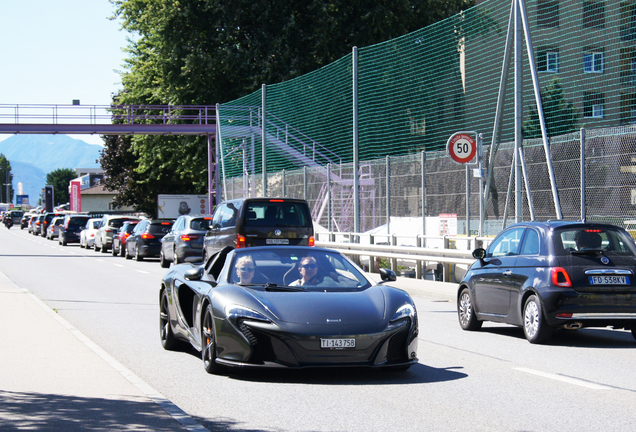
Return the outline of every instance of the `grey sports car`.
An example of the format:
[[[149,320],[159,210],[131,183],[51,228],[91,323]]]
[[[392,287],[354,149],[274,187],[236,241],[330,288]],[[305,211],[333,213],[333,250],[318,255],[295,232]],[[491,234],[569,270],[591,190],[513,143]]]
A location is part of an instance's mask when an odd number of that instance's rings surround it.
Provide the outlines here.
[[[335,251],[312,247],[263,246],[237,249],[226,247],[201,264],[187,263],[173,266],[163,278],[160,291],[160,336],[163,347],[171,351],[188,343],[201,352],[205,369],[209,373],[217,373],[226,367],[267,367],[290,368],[356,366],[405,370],[417,362],[418,320],[415,305],[407,292],[383,284],[395,280],[395,273],[382,268],[382,282],[376,283],[365,275],[352,261]]]

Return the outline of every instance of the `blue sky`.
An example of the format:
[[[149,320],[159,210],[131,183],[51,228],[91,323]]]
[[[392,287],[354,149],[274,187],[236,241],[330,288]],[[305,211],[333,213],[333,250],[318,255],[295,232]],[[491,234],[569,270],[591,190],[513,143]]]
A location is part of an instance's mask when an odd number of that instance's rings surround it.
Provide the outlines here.
[[[0,0],[0,49],[2,61],[0,68],[0,104],[71,104],[74,99],[79,99],[82,105],[108,105],[111,101],[111,95],[121,89],[121,81],[117,71],[123,68],[128,33],[120,30],[120,22],[107,19],[113,15],[114,7],[108,0]],[[74,135],[73,137],[94,144],[102,144],[98,135]],[[0,135],[0,141],[7,138],[12,135]]]

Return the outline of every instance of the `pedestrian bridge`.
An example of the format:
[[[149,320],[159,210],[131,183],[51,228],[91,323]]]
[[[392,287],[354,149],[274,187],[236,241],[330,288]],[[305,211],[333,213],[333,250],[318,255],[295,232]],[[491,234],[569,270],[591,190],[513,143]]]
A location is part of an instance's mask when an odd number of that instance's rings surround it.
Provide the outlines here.
[[[190,106],[159,105],[55,105],[25,104],[16,105],[0,104],[0,134],[88,134],[111,135],[216,135],[216,106]]]

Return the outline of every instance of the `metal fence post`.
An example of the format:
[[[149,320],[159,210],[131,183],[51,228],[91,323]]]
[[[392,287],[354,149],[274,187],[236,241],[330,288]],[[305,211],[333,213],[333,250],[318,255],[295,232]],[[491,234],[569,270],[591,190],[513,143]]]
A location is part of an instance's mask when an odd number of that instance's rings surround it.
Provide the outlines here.
[[[581,190],[580,197],[581,202],[580,203],[581,208],[580,210],[581,220],[585,222],[586,220],[586,210],[585,175],[585,148],[586,132],[585,128],[581,128],[580,131],[580,186]]]
[[[307,193],[308,189],[307,184],[307,166],[304,166],[303,169],[303,199],[306,200],[307,200]]]
[[[421,247],[426,247],[426,185],[425,177],[426,169],[426,155],[425,151],[421,151],[421,188],[422,193],[421,197],[422,201],[422,240]]]
[[[386,190],[386,217],[387,231],[387,235],[391,235],[390,224],[390,168],[390,156],[386,156],[386,180],[385,184]]]
[[[266,84],[262,84],[262,126],[262,132],[261,130],[262,138],[262,166],[263,196],[267,198],[267,165],[266,142]]]
[[[286,172],[284,168],[282,171],[282,197],[286,197]]]
[[[327,178],[328,176],[327,182],[328,210],[328,222],[327,227],[329,232],[331,233],[332,231],[332,205],[331,182],[331,163],[327,163]],[[329,241],[332,241],[331,237]]]

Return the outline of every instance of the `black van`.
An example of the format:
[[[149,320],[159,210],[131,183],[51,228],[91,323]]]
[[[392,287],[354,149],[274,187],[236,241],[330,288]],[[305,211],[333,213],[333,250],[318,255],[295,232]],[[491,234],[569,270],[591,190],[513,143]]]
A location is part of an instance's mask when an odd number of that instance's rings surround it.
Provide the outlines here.
[[[203,261],[227,245],[236,248],[269,245],[314,246],[314,235],[313,224],[310,211],[306,201],[301,199],[287,198],[243,198],[225,201],[218,205],[213,215],[212,222],[205,236],[203,247]]]

